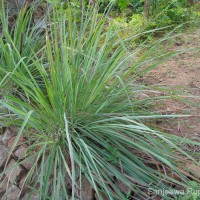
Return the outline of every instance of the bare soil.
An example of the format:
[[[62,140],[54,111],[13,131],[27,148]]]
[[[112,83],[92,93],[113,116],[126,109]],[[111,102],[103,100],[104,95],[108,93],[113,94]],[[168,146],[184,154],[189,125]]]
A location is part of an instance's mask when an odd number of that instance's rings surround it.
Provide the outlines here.
[[[200,49],[196,50],[191,50],[187,52],[182,53],[169,60],[157,68],[148,73],[145,77],[145,79],[149,84],[159,86],[166,86],[186,93],[184,95],[186,98],[183,100],[189,102],[189,104],[185,102],[178,100],[171,99],[166,101],[160,105],[156,108],[158,112],[165,114],[173,114],[178,113],[191,115],[190,117],[178,118],[171,120],[165,120],[156,125],[166,132],[171,133],[199,141],[200,141]],[[200,48],[200,28],[193,30],[187,30],[180,34],[174,37],[172,46],[170,47],[169,51],[173,51],[187,49],[191,49]],[[192,150],[200,155],[200,150],[198,147]]]

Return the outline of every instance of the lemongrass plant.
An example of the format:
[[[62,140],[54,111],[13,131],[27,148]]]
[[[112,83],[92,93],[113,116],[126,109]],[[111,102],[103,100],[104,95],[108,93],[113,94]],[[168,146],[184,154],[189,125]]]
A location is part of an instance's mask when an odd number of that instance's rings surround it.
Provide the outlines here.
[[[27,74],[27,70],[22,67],[22,62],[27,64],[32,74],[35,73],[35,76],[38,75],[35,70],[35,68],[32,64],[31,58],[36,54],[41,56],[42,47],[45,41],[42,32],[44,31],[40,28],[38,28],[37,24],[34,24],[33,15],[33,9],[31,8],[24,7],[19,11],[17,15],[15,14],[10,17],[8,9],[4,7],[4,1],[2,1],[0,11],[0,22],[2,30],[0,41],[0,63],[1,67],[0,76],[1,89],[5,86],[6,90],[10,90],[15,91],[17,85],[10,86],[12,83],[9,78],[14,71],[18,71],[22,74]],[[6,82],[5,80],[6,77]]]
[[[69,6],[66,11],[60,10],[54,10],[50,25],[46,31],[46,39],[42,57],[27,53],[25,57],[32,62],[25,62],[22,55],[18,52],[21,70],[13,70],[10,78],[13,84],[19,88],[18,97],[12,93],[4,94],[6,98],[0,100],[0,105],[10,111],[10,115],[2,116],[2,121],[6,124],[20,125],[26,118],[28,112],[32,112],[27,121],[27,129],[36,130],[26,133],[29,140],[29,155],[35,160],[26,180],[25,186],[31,185],[32,191],[38,191],[39,199],[82,199],[82,181],[84,176],[89,182],[100,200],[105,196],[109,199],[127,199],[132,195],[139,199],[146,199],[150,197],[150,191],[168,189],[175,185],[185,188],[189,185],[186,170],[181,168],[185,158],[194,162],[193,158],[180,148],[180,143],[196,143],[168,134],[164,134],[145,125],[145,120],[168,117],[172,116],[155,115],[148,110],[148,106],[165,97],[138,99],[138,95],[149,89],[140,85],[136,82],[138,76],[157,66],[161,61],[155,62],[147,68],[141,68],[149,56],[157,50],[158,43],[147,51],[138,61],[130,65],[130,61],[139,50],[130,53],[126,47],[128,40],[124,41],[112,29],[107,22],[106,16],[99,17],[96,9],[83,11],[81,19],[76,20],[76,16],[72,14]],[[39,74],[40,79],[36,78],[30,67],[31,64]],[[127,187],[126,192],[120,189],[117,182]],[[178,179],[168,175],[174,173]],[[23,69],[28,73],[20,73]],[[162,198],[169,199],[168,195]]]

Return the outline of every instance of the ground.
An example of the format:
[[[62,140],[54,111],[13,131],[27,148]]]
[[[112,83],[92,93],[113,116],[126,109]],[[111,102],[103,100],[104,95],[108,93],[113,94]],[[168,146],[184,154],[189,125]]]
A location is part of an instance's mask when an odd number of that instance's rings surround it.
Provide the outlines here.
[[[190,117],[178,118],[175,120],[165,120],[157,124],[157,126],[166,132],[171,133],[192,139],[194,139],[199,142],[200,140],[200,50],[196,50],[196,48],[200,47],[200,28],[196,29],[192,29],[187,30],[180,34],[176,34],[173,39],[168,42],[173,44],[168,51],[172,51],[181,50],[187,49],[188,51],[178,55],[163,64],[150,72],[145,76],[145,80],[148,84],[160,86],[166,86],[184,92],[181,96],[185,96],[187,101],[187,103],[177,100],[168,100],[163,104],[162,104],[157,107],[157,111],[166,114],[171,114],[180,113],[192,115]],[[196,157],[198,153],[200,156],[200,148],[198,147],[193,149],[196,155]]]

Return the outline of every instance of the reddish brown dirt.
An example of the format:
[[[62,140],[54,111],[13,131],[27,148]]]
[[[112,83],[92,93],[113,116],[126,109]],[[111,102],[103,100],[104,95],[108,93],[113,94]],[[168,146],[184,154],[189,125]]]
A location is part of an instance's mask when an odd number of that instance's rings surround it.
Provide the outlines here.
[[[146,75],[145,78],[147,82],[154,85],[171,87],[171,88],[186,92],[185,96],[187,96],[186,100],[191,101],[192,105],[175,100],[168,100],[162,105],[158,106],[157,111],[166,114],[183,113],[193,115],[190,117],[182,118],[178,118],[171,120],[164,120],[163,122],[159,123],[158,127],[165,131],[183,136],[191,139],[195,139],[196,141],[200,141],[200,49],[196,50],[192,50],[178,55],[166,62]],[[173,44],[168,51],[180,50],[192,48],[200,48],[200,28],[192,31],[190,30],[183,33],[174,37]],[[199,148],[197,152],[200,152]]]

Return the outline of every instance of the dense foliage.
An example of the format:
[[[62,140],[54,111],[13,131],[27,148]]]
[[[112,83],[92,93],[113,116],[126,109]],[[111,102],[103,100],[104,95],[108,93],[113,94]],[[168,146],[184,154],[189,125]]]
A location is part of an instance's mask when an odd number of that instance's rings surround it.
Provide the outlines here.
[[[188,22],[189,20],[193,20],[199,16],[199,12],[196,12],[193,8],[194,2],[190,0],[168,0],[170,1],[162,0],[97,0],[89,1],[87,0],[83,1],[73,0],[70,1],[72,5],[79,9],[83,6],[92,6],[97,5],[102,13],[105,11],[108,6],[112,5],[113,15],[111,13],[111,17],[124,19],[128,23],[133,19],[136,24],[145,23],[145,28],[150,29],[157,27],[165,27],[171,25],[173,26]],[[141,17],[138,21],[138,14]]]

